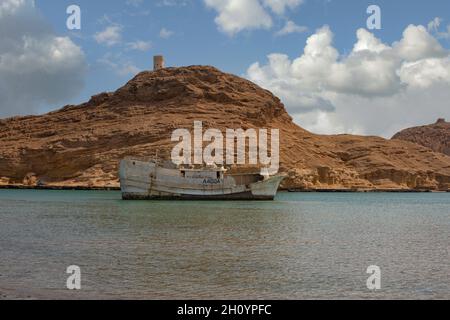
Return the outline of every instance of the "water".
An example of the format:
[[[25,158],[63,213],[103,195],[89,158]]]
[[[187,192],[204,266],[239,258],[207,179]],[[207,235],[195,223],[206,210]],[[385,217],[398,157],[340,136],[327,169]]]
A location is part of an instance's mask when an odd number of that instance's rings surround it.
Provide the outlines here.
[[[450,194],[359,194],[281,193],[276,202],[123,202],[119,192],[0,190],[0,298],[41,299],[267,299],[450,299]],[[82,290],[73,292],[66,289],[66,267],[78,264],[82,273]],[[380,266],[382,274],[381,291],[367,290],[367,268],[371,265]]]

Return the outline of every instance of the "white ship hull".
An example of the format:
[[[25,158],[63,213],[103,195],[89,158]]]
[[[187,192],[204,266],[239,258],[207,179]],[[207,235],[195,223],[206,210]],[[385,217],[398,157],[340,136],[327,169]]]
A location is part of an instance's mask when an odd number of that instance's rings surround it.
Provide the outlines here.
[[[285,176],[279,175],[267,178],[257,175],[226,175],[223,171],[217,170],[191,170],[169,169],[157,166],[155,163],[135,160],[122,160],[120,167],[120,181],[123,200],[132,200],[165,199],[194,200],[273,200],[282,181]]]

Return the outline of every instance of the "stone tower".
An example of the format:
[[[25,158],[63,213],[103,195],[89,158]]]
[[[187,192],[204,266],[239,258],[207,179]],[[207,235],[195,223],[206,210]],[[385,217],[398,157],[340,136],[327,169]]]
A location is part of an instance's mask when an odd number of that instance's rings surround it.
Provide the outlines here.
[[[164,57],[161,55],[156,55],[158,56],[154,56],[154,71],[159,70],[165,68],[165,64]]]

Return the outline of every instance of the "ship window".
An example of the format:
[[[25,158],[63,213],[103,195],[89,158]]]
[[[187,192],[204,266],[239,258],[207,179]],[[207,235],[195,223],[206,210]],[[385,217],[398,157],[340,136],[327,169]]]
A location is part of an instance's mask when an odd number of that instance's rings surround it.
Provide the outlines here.
[[[186,176],[186,172],[185,171],[181,171],[182,177],[185,178]]]

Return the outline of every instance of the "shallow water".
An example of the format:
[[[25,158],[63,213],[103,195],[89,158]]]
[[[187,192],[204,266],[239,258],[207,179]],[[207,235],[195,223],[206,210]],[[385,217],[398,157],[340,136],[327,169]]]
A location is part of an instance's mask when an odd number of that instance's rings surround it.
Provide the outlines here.
[[[275,202],[121,202],[119,192],[10,190],[0,190],[0,298],[87,299],[99,298],[142,299],[386,299],[450,299],[450,194],[326,193],[281,193]],[[81,268],[82,289],[77,291],[66,290],[66,267],[76,265]],[[369,291],[365,282],[369,276],[366,271],[371,264],[381,267],[381,290]]]

